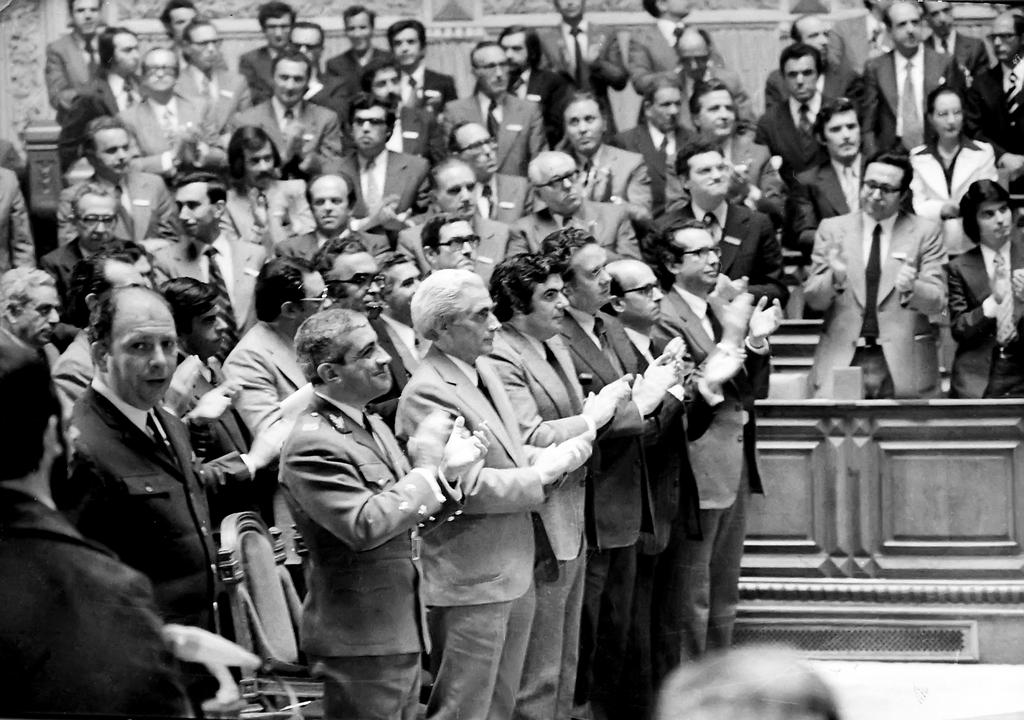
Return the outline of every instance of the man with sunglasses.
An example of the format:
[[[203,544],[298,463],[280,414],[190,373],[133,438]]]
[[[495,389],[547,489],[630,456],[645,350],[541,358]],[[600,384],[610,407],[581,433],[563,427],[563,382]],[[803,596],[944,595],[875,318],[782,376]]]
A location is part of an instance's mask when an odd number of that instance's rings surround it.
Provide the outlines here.
[[[475,172],[479,189],[477,203],[480,216],[506,224],[510,224],[532,211],[531,187],[527,178],[498,172],[497,157],[497,143],[484,126],[474,122],[457,123],[450,129],[448,151],[469,164]]]
[[[834,397],[834,370],[851,366],[863,369],[863,395],[867,399],[934,397],[939,393],[937,330],[930,318],[945,308],[947,289],[945,269],[946,258],[939,225],[900,210],[901,201],[909,190],[913,172],[907,156],[883,152],[869,159],[862,176],[859,211],[821,221],[815,238],[810,273],[803,289],[808,306],[825,314],[825,323],[811,372],[810,387],[815,397]]]
[[[530,163],[529,176],[540,209],[516,221],[511,227],[507,256],[523,252],[538,252],[543,239],[551,233],[564,227],[576,227],[588,233],[614,258],[624,257],[641,258],[638,243],[625,205],[590,201],[583,198],[580,175],[575,161],[567,153],[551,151],[539,153]]]
[[[496,159],[499,172],[522,176],[527,175],[527,165],[531,158],[547,148],[543,119],[538,105],[509,93],[509,63],[501,46],[495,41],[485,40],[476,45],[469,55],[477,85],[472,96],[449,102],[443,110],[448,123],[472,122],[482,124],[497,141]]]
[[[255,295],[257,321],[241,339],[224,362],[224,376],[238,383],[239,389],[233,403],[250,431],[255,434],[268,427],[281,417],[279,403],[305,384],[306,379],[295,353],[293,342],[296,331],[305,319],[320,309],[324,302],[325,284],[320,274],[300,258],[273,258],[262,267],[256,280]]]
[[[145,54],[141,63],[142,89],[145,100],[122,111],[120,117],[137,141],[140,157],[131,162],[135,169],[172,178],[180,171],[201,168],[220,168],[226,166],[226,154],[217,144],[208,101],[196,102],[175,90],[179,72],[179,60],[172,50],[155,48]]]
[[[442,268],[463,267],[475,271],[488,282],[494,266],[504,258],[509,240],[509,227],[503,223],[488,219],[479,212],[479,188],[474,171],[466,162],[452,157],[433,168],[431,174],[434,186],[432,196],[434,210],[447,219],[437,222],[428,242],[427,228],[432,219],[421,225],[415,225],[399,233],[398,247],[417,260],[425,273]],[[462,227],[457,230],[444,230],[445,236],[475,238],[470,242],[460,244],[444,244],[450,241],[440,237],[441,228],[457,220]]]

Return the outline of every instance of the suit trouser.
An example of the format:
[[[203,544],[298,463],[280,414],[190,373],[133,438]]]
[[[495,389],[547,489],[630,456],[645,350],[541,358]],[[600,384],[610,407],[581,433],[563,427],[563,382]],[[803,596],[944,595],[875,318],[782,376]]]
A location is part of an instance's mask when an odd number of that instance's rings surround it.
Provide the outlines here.
[[[535,606],[534,589],[532,585],[525,594],[515,600],[467,606],[434,606],[428,608],[427,621],[432,646],[431,661],[434,681],[427,707],[427,718],[442,720],[509,720],[512,716],[521,679]]]
[[[535,570],[536,605],[514,717],[518,720],[568,720],[572,709],[579,649],[580,623],[583,603],[586,556],[583,551],[574,560],[560,561],[551,558],[538,564]]]
[[[580,637],[580,653],[576,684],[575,702],[581,705],[589,701],[595,718],[608,717],[610,712],[619,702],[619,687],[628,644],[631,623],[637,560],[636,545],[620,548],[587,550],[586,583]]]
[[[699,540],[684,538],[671,540],[669,549],[675,556],[665,555],[668,593],[656,617],[663,634],[656,639],[659,672],[675,667],[680,661],[700,658],[709,649],[728,648],[731,644],[738,599],[738,590],[746,522],[746,509],[749,492],[745,472],[734,505],[724,509],[700,509],[700,520],[703,538]]]
[[[310,657],[312,675],[324,680],[324,720],[415,720],[418,709],[421,675],[421,653],[406,653],[392,655],[344,657]]]

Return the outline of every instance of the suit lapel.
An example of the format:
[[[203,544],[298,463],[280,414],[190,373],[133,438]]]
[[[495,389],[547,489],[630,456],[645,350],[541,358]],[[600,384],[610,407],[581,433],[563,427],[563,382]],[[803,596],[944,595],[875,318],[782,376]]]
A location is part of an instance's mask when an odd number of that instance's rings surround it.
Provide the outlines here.
[[[181,483],[185,480],[181,469],[188,466],[177,464],[176,460],[180,460],[180,448],[172,441],[171,445],[174,452],[175,460],[169,455],[159,451],[155,446],[155,441],[127,418],[108,400],[91,388],[87,391],[92,394],[93,400],[97,413],[108,426],[120,432],[123,442],[139,455],[159,465]],[[162,416],[161,421],[168,438],[171,439],[171,433],[167,432],[168,424]],[[186,457],[186,463],[191,463],[191,457]],[[158,414],[163,411],[157,409]]]
[[[713,350],[715,346],[715,340],[707,334],[701,321],[678,292],[670,290],[662,301],[667,301],[675,317],[681,322],[687,341],[690,346],[690,353],[696,363],[702,362]]]
[[[908,219],[900,213],[893,227],[892,238],[890,239],[888,256],[881,258],[881,272],[877,301],[880,305],[894,289],[895,276],[903,265],[902,261],[895,259],[895,255],[902,254],[909,261],[916,262],[917,255],[914,237],[909,233],[903,231]]]
[[[152,194],[144,175],[129,172],[128,177],[129,192],[132,208],[130,214],[133,226],[133,236],[138,244],[145,239],[153,210],[152,203]]]
[[[330,422],[336,431],[343,435],[349,435],[353,440],[366,449],[386,465],[395,473],[396,469],[384,449],[379,446],[370,432],[361,425],[361,418],[351,418],[337,407],[317,396],[318,408],[319,412]],[[381,478],[385,481],[378,484],[383,486],[390,484],[391,478],[385,479]],[[372,418],[370,427],[373,427]]]
[[[489,358],[479,357],[475,365],[480,379],[489,392],[492,402],[487,404],[493,406],[501,421],[500,427],[495,429],[501,431],[495,435],[513,459],[520,463],[526,463],[521,443],[516,442],[511,433],[518,435],[519,427],[517,418],[509,402],[499,375],[494,369]]]
[[[400,155],[386,149],[386,167],[383,197],[391,194],[400,195],[400,191],[404,185],[404,175],[406,171],[407,165]]]
[[[723,229],[722,241],[718,244],[721,251],[721,273],[728,274],[739,248],[739,244],[730,242],[725,238],[732,238],[743,242],[747,236],[747,227],[750,217],[737,206],[728,205],[725,225]]]
[[[522,121],[517,111],[519,106],[513,102],[511,94],[505,94],[502,105],[502,120],[499,126],[496,163],[501,168],[515,143],[516,136],[523,132]],[[519,124],[520,131],[512,131],[509,126]]]
[[[377,335],[379,344],[392,358],[390,366],[393,380],[399,389],[403,388],[408,381],[409,373],[402,356],[392,339],[387,323],[378,317],[370,323]]]
[[[878,74],[880,87],[888,105],[892,112],[898,116],[899,103],[898,98],[897,81],[895,71],[895,62],[892,53],[883,56],[881,60]]]
[[[848,205],[839,178],[830,162],[819,170],[818,175],[819,187],[822,193],[839,215],[843,215],[848,214],[851,210]]]
[[[557,388],[564,387],[565,383],[548,361],[546,357],[541,356],[536,350],[533,344],[516,329],[509,325],[502,328],[506,341],[523,357],[525,370],[533,377],[549,398],[551,402],[559,411],[561,416],[576,415],[579,411],[567,406],[568,387],[565,394],[557,392]],[[566,377],[573,377],[571,358],[568,358],[568,372],[562,364],[562,370],[566,373]],[[559,355],[553,348],[551,343],[546,342],[545,346],[551,349],[557,360]]]
[[[991,294],[990,280],[984,262],[983,256],[980,247],[976,247],[963,255],[960,268],[962,276],[971,292],[980,304]],[[1024,256],[1019,252],[1020,248],[1016,246],[1011,246],[1011,265],[1015,270],[1019,263],[1024,263]]]
[[[862,307],[866,305],[866,286],[864,257],[862,216],[860,212],[848,214],[848,219],[841,227],[841,240],[843,251],[843,256],[846,261],[848,269],[848,280],[856,298],[860,303]]]
[[[599,377],[603,384],[608,384],[617,380],[619,376],[609,361],[572,316],[567,313],[562,322],[562,334],[571,352],[584,363],[594,376]],[[582,370],[579,366],[575,366],[577,374]]]

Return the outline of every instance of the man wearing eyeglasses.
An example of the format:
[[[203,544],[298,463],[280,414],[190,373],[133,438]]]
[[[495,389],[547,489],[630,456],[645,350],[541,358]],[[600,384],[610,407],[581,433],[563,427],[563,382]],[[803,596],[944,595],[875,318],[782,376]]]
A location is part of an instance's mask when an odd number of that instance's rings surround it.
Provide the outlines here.
[[[396,117],[394,109],[388,104],[371,95],[361,93],[350,104],[348,114],[348,132],[352,134],[349,143],[355,149],[342,159],[341,171],[357,182],[357,201],[353,211],[356,228],[366,230],[380,229],[393,235],[410,225],[410,217],[418,208],[419,196],[426,182],[430,165],[425,158],[391,151],[386,148],[389,137],[393,133]]]
[[[478,123],[467,122],[455,124],[451,129],[449,136],[449,151],[470,165],[475,172],[479,187],[478,210],[481,216],[509,225],[533,210],[530,182],[524,177],[499,173],[497,163],[496,142],[484,126]]]
[[[226,166],[226,154],[215,142],[209,103],[192,101],[175,90],[179,69],[177,55],[171,50],[157,48],[146,53],[141,65],[144,101],[122,111],[119,116],[137,140],[140,156],[131,163],[136,170],[158,174],[170,180],[181,171],[200,168],[218,168]]]
[[[494,266],[504,258],[509,240],[509,227],[503,223],[488,219],[479,213],[479,188],[474,171],[462,160],[451,158],[434,167],[431,173],[434,186],[432,196],[434,210],[447,219],[436,226],[438,230],[448,223],[458,220],[469,230],[461,236],[476,238],[474,242],[463,245],[436,245],[441,241],[432,235],[428,242],[427,228],[432,218],[422,225],[415,225],[399,233],[398,246],[409,255],[416,258],[425,273],[441,268],[462,267],[475,271],[488,282]]]
[[[312,71],[312,61],[300,51],[288,49],[279,53],[272,63],[273,97],[235,116],[230,127],[256,126],[264,130],[273,142],[282,160],[282,174],[286,177],[309,178],[321,172],[337,172],[342,154],[340,119],[337,112],[305,100]]]
[[[220,222],[226,205],[227,188],[217,176],[207,173],[192,173],[181,178],[175,190],[175,197],[184,234],[179,242],[155,248],[153,253],[155,271],[160,281],[182,276],[191,277],[214,285],[218,292],[218,305],[226,325],[223,355],[227,354],[246,330],[255,322],[255,279],[266,258],[266,252],[262,246],[239,240],[223,230]]]
[[[508,92],[508,61],[501,46],[492,40],[478,42],[470,54],[476,86],[473,96],[449,102],[444,109],[446,121],[452,125],[462,122],[472,122],[482,124],[497,141],[496,157],[498,172],[525,177],[529,160],[547,147],[542,116],[537,104],[519,98]]]
[[[321,308],[325,298],[325,284],[320,274],[301,258],[273,258],[260,268],[255,288],[257,322],[246,332],[224,362],[224,376],[240,385],[233,403],[251,432],[257,434],[281,418],[279,403],[306,384],[306,379],[295,353],[293,342],[296,331],[303,321]]]
[[[736,615],[747,509],[750,493],[763,493],[757,462],[755,400],[767,386],[770,369],[769,337],[781,326],[781,305],[762,296],[755,307],[751,294],[742,293],[726,303],[716,291],[721,264],[721,245],[699,220],[684,219],[666,230],[667,240],[660,249],[662,268],[675,279],[662,304],[656,335],[665,339],[683,336],[690,358],[703,370],[703,378],[696,383],[701,398],[714,407],[704,433],[688,442],[689,463],[697,485],[699,532],[694,535],[691,523],[676,522],[662,562],[661,585],[675,601],[664,603],[655,638],[655,682],[682,661],[700,659],[706,652],[730,648]],[[715,366],[724,359],[732,358],[731,372],[719,373]]]
[[[391,106],[396,116],[394,127],[385,147],[394,152],[426,157],[432,163],[439,163],[443,158],[446,152],[443,126],[432,112],[425,108],[401,102],[401,67],[394,58],[384,57],[369,64],[360,74],[359,82],[362,92],[367,93]]]
[[[228,70],[224,63],[221,51],[221,39],[215,26],[207,20],[192,20],[183,30],[181,48],[183,61],[176,85],[176,92],[197,104],[205,103],[210,106],[210,131],[218,137],[225,131],[231,116],[252,106],[252,98],[248,84],[243,76]]]
[[[883,153],[869,159],[862,176],[860,211],[822,220],[815,237],[810,274],[803,287],[808,306],[825,314],[825,324],[814,357],[809,386],[815,397],[835,398],[833,379],[836,368],[859,367],[863,370],[863,397],[867,399],[935,397],[939,392],[937,330],[930,318],[945,308],[947,289],[941,226],[900,210],[900,204],[909,189],[913,171],[906,155]]]
[[[662,229],[670,228],[686,219],[695,218],[706,224],[719,246],[721,261],[718,290],[729,300],[743,292],[749,292],[759,299],[762,295],[785,304],[789,294],[782,280],[782,252],[770,220],[766,215],[728,201],[732,173],[717,142],[701,137],[688,142],[679,152],[676,161],[676,171],[691,201],[679,209],[667,212],[658,222]]]
[[[515,222],[511,227],[507,256],[523,252],[538,252],[545,236],[563,227],[578,228],[594,236],[597,241],[613,258],[624,257],[641,258],[635,233],[625,207],[610,203],[599,203],[584,199],[580,185],[581,179],[575,162],[567,153],[552,151],[541,153],[530,162],[529,175],[539,209]]]
[[[996,150],[998,167],[1007,173],[1011,182],[1010,193],[1024,193],[1024,19],[1018,14],[1007,12],[999,15],[993,20],[989,35],[998,62],[995,67],[980,70],[975,73],[965,108],[967,134],[971,137],[989,142]]]

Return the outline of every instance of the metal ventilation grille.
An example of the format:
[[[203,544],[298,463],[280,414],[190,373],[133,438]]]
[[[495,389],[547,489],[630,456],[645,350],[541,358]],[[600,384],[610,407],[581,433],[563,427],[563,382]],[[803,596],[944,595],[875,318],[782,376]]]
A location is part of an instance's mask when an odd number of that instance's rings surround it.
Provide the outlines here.
[[[855,624],[756,623],[739,621],[735,629],[734,644],[786,644],[809,656],[836,659],[958,660],[962,662],[977,658],[976,628],[970,623],[904,625],[859,623]]]

